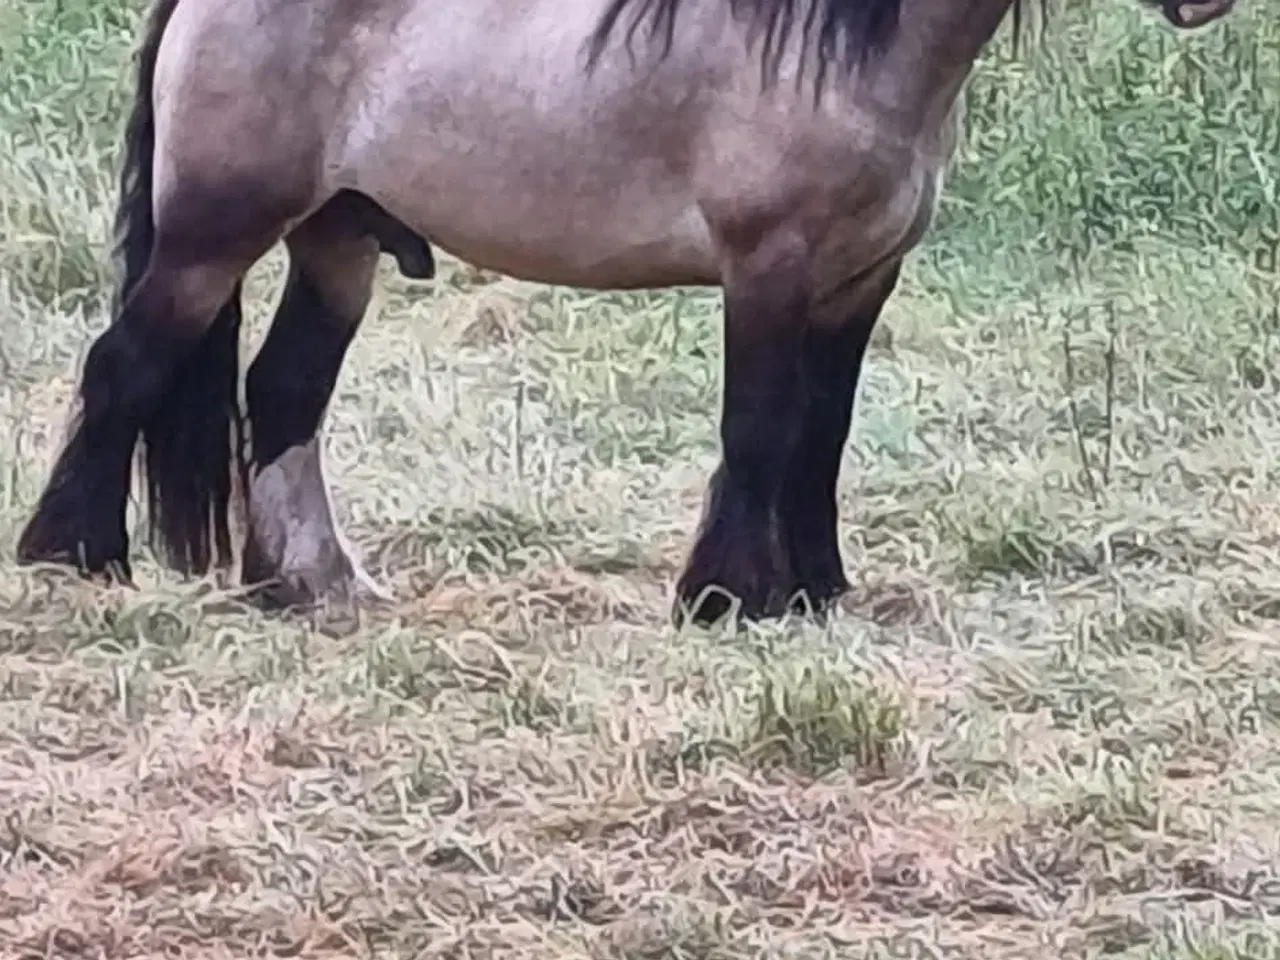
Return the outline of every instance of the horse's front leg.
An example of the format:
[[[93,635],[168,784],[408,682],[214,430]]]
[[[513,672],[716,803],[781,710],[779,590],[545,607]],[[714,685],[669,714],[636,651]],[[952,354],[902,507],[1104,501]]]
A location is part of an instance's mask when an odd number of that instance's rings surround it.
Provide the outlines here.
[[[360,221],[336,204],[321,209],[286,238],[291,261],[287,284],[269,332],[247,375],[246,394],[252,441],[247,494],[249,526],[243,564],[243,581],[260,587],[262,599],[288,605],[326,599],[387,596],[362,569],[336,525],[322,466],[321,425],[345,356],[371,298],[380,245]]]
[[[821,304],[807,334],[804,349],[804,377],[807,388],[807,401],[800,440],[795,446],[783,489],[780,511],[798,594],[794,599],[798,609],[822,613],[849,588],[839,548],[837,490],[842,454],[849,434],[858,382],[867,347],[883,307],[896,286],[902,261],[896,261],[878,269],[875,274],[852,289],[852,306],[830,307]]]
[[[780,508],[788,468],[803,431],[805,409],[804,346],[812,297],[811,268],[807,246],[797,233],[775,230],[747,244],[728,246],[729,262],[724,281],[725,318],[723,408],[721,425],[722,461],[711,480],[699,533],[677,588],[675,619],[679,625],[687,619],[706,624],[720,619],[739,600],[741,614],[749,620],[785,614],[796,585]]]

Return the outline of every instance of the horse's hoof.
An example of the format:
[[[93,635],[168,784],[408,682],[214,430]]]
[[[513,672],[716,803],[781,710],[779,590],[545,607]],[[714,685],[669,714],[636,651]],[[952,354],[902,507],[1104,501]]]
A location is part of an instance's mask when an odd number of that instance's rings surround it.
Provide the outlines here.
[[[326,573],[318,571],[292,571],[272,577],[245,577],[248,597],[267,609],[310,609],[331,603],[356,606],[376,606],[395,603],[395,596],[391,591],[379,584],[363,570],[357,568],[335,573]]]
[[[838,606],[840,599],[852,589],[851,583],[841,574],[838,579],[826,579],[811,586],[800,586],[792,593],[789,608],[790,612],[797,616],[813,619],[818,622],[825,622]]]
[[[127,586],[133,586],[131,565],[127,557],[127,548],[113,546],[105,549],[89,550],[82,547],[69,547],[55,546],[51,540],[40,537],[37,531],[28,530],[19,542],[16,552],[16,564],[21,567],[48,565],[74,570],[87,580]]]
[[[672,620],[677,629],[690,625],[709,628],[730,616],[739,621],[756,622],[784,617],[788,613],[790,592],[770,589],[734,590],[724,587],[718,580],[685,578],[678,583],[672,614]]]
[[[789,591],[773,591],[749,593],[744,597],[718,587],[711,587],[705,582],[696,584],[689,580],[682,580],[678,586],[671,616],[674,625],[678,630],[688,625],[703,627],[712,626],[732,614],[742,621],[753,622],[783,618],[789,615],[811,620],[819,624],[825,623],[837,608],[841,598],[853,588],[842,575],[838,580],[828,580],[813,586],[797,586]]]
[[[736,599],[718,589],[695,588],[683,582],[677,586],[676,594],[671,613],[672,624],[678,631],[688,626],[711,627],[735,611]]]

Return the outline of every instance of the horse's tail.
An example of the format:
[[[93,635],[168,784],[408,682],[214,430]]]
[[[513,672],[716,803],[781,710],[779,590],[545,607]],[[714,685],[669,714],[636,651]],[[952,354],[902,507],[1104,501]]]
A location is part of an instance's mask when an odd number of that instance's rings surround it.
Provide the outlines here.
[[[232,455],[239,450],[243,417],[239,405],[239,336],[241,321],[239,284],[231,298],[222,306],[209,330],[174,373],[160,406],[140,425],[151,544],[170,566],[185,573],[204,573],[211,564],[224,565],[231,561],[229,513],[233,490]],[[180,0],[154,0],[138,51],[135,98],[124,133],[124,151],[115,224],[119,276],[112,323],[126,320],[128,300],[149,270],[157,231],[153,195],[153,171],[156,137],[153,97],[157,61],[162,39]]]
[[[155,123],[153,93],[157,59],[163,35],[180,0],[155,0],[148,17],[137,56],[136,86],[133,105],[125,127],[123,164],[120,172],[119,197],[115,219],[116,244],[115,251],[120,264],[120,273],[112,315],[118,319],[123,304],[146,271],[151,254],[155,233],[153,202],[153,163],[155,144]]]

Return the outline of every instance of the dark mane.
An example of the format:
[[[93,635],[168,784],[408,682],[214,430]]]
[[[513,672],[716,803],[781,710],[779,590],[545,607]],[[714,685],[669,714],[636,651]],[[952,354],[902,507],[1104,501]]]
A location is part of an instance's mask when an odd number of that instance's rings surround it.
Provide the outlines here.
[[[897,32],[903,0],[724,0],[734,17],[747,20],[761,48],[761,65],[766,85],[775,79],[782,53],[798,28],[805,50],[800,73],[811,59],[817,71],[816,90],[820,90],[826,75],[833,65],[847,73],[887,47]],[[649,42],[661,38],[663,57],[670,51],[682,0],[611,0],[588,41],[588,69],[594,66],[620,21],[630,13],[626,36],[628,50],[637,30],[646,23]]]

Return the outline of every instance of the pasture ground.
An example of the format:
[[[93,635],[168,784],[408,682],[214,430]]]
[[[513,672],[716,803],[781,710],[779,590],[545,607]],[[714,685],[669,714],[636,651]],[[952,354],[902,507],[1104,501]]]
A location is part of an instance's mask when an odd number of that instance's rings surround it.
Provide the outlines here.
[[[43,482],[85,344],[104,322],[110,182],[135,12],[127,2],[0,1],[0,326],[0,955],[7,957],[535,957],[607,960],[869,957],[1113,957],[1172,960],[1280,957],[1280,433],[1273,354],[1280,341],[1276,219],[1280,156],[1280,32],[1258,12],[1196,39],[1177,39],[1120,0],[1066,12],[1042,44],[986,61],[969,97],[968,138],[934,235],[913,262],[868,365],[842,483],[843,545],[858,586],[831,625],[672,633],[668,600],[715,456],[719,299],[703,292],[618,296],[518,285],[447,262],[438,283],[410,286],[385,265],[380,307],[355,344],[331,412],[328,448],[336,498],[350,534],[399,600],[392,610],[322,623],[259,614],[214,582],[186,584],[140,559],[140,591],[106,590],[13,566],[13,542]],[[260,337],[278,288],[278,253],[252,275],[253,341]]]

